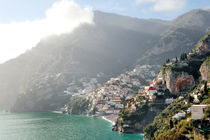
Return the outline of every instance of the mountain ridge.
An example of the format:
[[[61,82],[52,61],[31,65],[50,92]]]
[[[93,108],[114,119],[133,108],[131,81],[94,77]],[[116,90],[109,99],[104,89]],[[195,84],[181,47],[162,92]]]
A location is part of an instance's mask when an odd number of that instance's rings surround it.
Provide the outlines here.
[[[124,16],[112,15],[100,12],[95,12],[95,25],[83,25],[76,29],[73,33],[59,36],[53,36],[43,40],[35,47],[23,54],[17,58],[0,65],[0,79],[3,83],[0,83],[0,91],[1,95],[0,108],[12,109],[16,101],[20,98],[25,99],[21,102],[28,100],[28,102],[19,106],[19,109],[32,104],[31,107],[23,109],[22,111],[26,111],[41,110],[53,110],[65,104],[69,96],[63,95],[63,91],[74,81],[78,81],[82,78],[92,79],[98,76],[96,75],[102,72],[105,76],[97,79],[102,83],[112,77],[114,77],[132,68],[139,63],[143,63],[150,64],[151,61],[157,60],[153,63],[160,64],[165,58],[162,56],[168,56],[163,52],[161,55],[143,58],[141,56],[155,50],[154,46],[158,40],[161,40],[162,33],[171,27],[167,24],[162,22],[155,23],[154,21],[146,20],[142,20],[134,18],[129,18]],[[59,80],[47,83],[42,82],[55,78],[61,72],[61,76]],[[193,29],[193,33],[204,34],[205,31],[198,29],[196,33]],[[189,40],[199,40],[198,35],[194,37],[192,35]],[[184,36],[187,36],[188,32],[183,32]],[[42,106],[40,104],[45,102],[47,103]],[[177,45],[171,45],[174,49]],[[50,101],[41,100],[45,98]],[[177,36],[172,36],[172,38],[177,38]],[[155,48],[159,51],[158,47]]]

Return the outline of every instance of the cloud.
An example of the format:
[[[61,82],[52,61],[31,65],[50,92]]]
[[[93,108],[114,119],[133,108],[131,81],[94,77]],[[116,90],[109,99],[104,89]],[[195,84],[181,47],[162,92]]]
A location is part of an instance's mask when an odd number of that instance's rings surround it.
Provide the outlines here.
[[[150,4],[152,9],[152,10],[160,12],[163,11],[176,11],[180,10],[184,8],[186,4],[186,0],[136,0],[136,4],[140,5],[143,4]]]
[[[157,0],[136,0],[136,4],[141,4],[152,3],[156,1]]]
[[[155,4],[153,8],[155,11],[175,11],[183,9],[185,6],[186,0],[158,0]]]
[[[27,50],[35,46],[41,39],[50,35],[58,35],[71,32],[80,25],[84,23],[90,24],[94,24],[93,23],[94,14],[91,8],[89,7],[82,8],[74,2],[72,1],[67,0],[63,0],[53,4],[51,8],[46,11],[46,15],[44,19],[35,20],[33,21],[15,22],[8,24],[0,24],[0,63],[4,62],[12,58],[16,57]]]

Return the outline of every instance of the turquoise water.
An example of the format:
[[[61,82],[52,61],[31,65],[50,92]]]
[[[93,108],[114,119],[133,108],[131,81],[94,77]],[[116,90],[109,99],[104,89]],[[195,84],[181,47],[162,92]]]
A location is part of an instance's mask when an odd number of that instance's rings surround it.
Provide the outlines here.
[[[0,113],[0,140],[139,140],[144,139],[140,135],[132,134],[124,134],[116,132],[112,132],[111,129],[112,127],[110,123],[98,117],[90,117],[74,115],[58,114],[56,113],[45,112],[41,113]]]

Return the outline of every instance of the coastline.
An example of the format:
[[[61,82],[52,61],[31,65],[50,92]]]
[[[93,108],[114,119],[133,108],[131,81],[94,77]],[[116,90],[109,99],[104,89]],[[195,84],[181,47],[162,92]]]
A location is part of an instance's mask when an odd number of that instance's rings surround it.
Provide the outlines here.
[[[107,121],[113,125],[115,125],[117,120],[118,116],[109,115],[107,116],[99,116],[106,121]],[[141,133],[131,133],[133,134],[142,135],[140,136],[144,137],[144,133],[140,132]]]
[[[117,120],[117,116],[108,115],[106,116],[100,116],[102,119],[112,124],[112,125],[116,125],[115,124]],[[62,111],[50,111],[53,113],[64,114]],[[89,115],[84,115],[87,116]]]
[[[98,116],[93,115],[89,116],[90,115],[85,115],[83,116],[92,117],[99,117],[106,121],[110,123],[114,126],[116,123],[118,116],[116,115],[112,115]],[[50,111],[53,113],[63,114],[62,111]],[[132,134],[142,135],[140,136],[144,137],[144,134],[142,133],[134,133]]]
[[[107,121],[113,125],[115,125],[117,118],[116,120],[117,116],[101,116],[101,118],[105,120],[106,121]]]
[[[102,119],[112,124],[113,125],[115,125],[117,118],[116,120],[117,116],[100,116]],[[50,111],[53,113],[64,114],[62,111]],[[84,116],[88,116],[90,115],[86,115]],[[95,117],[97,116],[92,116]],[[99,117],[98,115],[97,117]]]
[[[61,111],[51,111],[49,112],[60,114],[65,114]]]

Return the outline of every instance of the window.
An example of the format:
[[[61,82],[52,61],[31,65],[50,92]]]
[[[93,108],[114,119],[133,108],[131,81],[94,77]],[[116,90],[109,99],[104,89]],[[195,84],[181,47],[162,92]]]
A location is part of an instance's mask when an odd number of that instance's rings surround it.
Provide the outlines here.
[[[198,109],[194,107],[193,110],[193,112],[198,112]]]
[[[203,112],[202,113],[206,112],[205,111],[205,108],[203,108]]]

